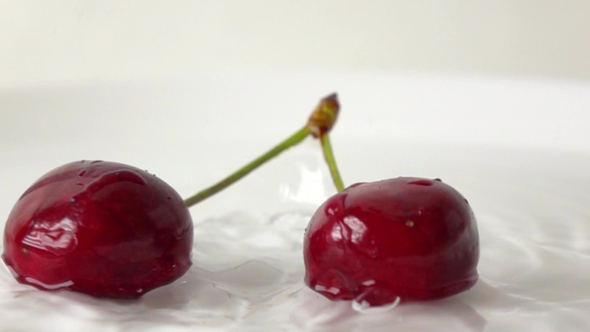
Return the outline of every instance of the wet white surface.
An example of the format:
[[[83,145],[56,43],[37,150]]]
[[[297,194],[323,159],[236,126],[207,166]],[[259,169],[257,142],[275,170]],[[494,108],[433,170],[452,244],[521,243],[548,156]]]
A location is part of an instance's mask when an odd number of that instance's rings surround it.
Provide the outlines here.
[[[524,126],[523,133],[537,134],[533,146],[515,132],[503,135],[504,121],[522,117],[539,101],[524,99],[511,112],[499,112],[478,137],[477,129],[461,140],[441,130],[441,142],[418,135],[411,137],[409,128],[405,137],[380,133],[390,119],[378,119],[388,112],[376,111],[370,116],[375,125],[360,124],[357,136],[346,114],[358,112],[344,104],[343,113],[332,139],[344,180],[349,184],[400,176],[440,177],[467,197],[477,216],[481,242],[480,280],[471,291],[444,300],[426,303],[402,304],[383,312],[357,311],[350,302],[330,302],[303,286],[302,239],[310,214],[334,191],[316,141],[308,140],[222,193],[191,209],[195,225],[194,267],[177,282],[148,293],[138,301],[101,300],[69,292],[44,292],[16,283],[6,268],[0,269],[0,330],[5,331],[403,331],[590,331],[590,205],[587,200],[590,189],[590,154],[578,139],[567,149],[568,139],[587,137],[576,113],[562,113],[565,118],[551,124],[542,122],[553,117],[551,111]],[[53,167],[77,159],[105,159],[129,163],[157,174],[186,196],[218,179],[298,128],[319,97],[308,101],[298,115],[289,110],[287,118],[299,119],[247,136],[248,130],[232,123],[224,128],[222,118],[212,117],[204,130],[200,121],[187,124],[180,106],[192,102],[177,100],[169,113],[163,101],[157,109],[127,113],[108,110],[132,106],[139,97],[154,98],[144,90],[122,89],[130,94],[126,99],[114,89],[97,91],[91,86],[74,95],[69,88],[59,88],[53,98],[47,89],[5,93],[0,96],[18,114],[14,121],[21,124],[30,116],[30,124],[3,134],[0,201],[0,215],[6,217],[17,198],[38,177]],[[489,82],[480,85],[480,92],[501,89],[517,95],[522,84],[501,88]],[[582,108],[585,96],[572,101],[578,92],[560,87],[571,105]],[[76,114],[86,103],[91,108],[104,108],[103,118],[94,113]],[[455,117],[457,126],[475,126],[475,117]],[[525,89],[541,95],[554,90],[527,85]],[[394,128],[401,121],[420,129],[411,117],[395,119]],[[406,101],[406,108],[423,110],[418,101]],[[425,115],[423,128],[437,128]],[[441,109],[450,109],[454,101],[448,99]],[[95,122],[83,122],[88,117],[98,117]],[[388,87],[383,81],[372,88]],[[255,83],[262,89],[271,83]],[[266,105],[255,97],[254,104]],[[196,118],[208,118],[197,111]],[[446,120],[450,131],[454,121]],[[577,87],[581,96],[586,88]],[[62,133],[73,127],[69,136]],[[494,140],[494,129],[500,137]],[[565,138],[556,143],[552,138]]]

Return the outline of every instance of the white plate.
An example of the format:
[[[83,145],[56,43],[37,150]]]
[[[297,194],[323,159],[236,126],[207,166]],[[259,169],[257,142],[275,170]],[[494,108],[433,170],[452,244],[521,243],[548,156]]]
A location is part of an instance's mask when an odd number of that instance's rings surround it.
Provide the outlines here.
[[[191,209],[195,225],[194,267],[178,281],[147,294],[137,302],[101,300],[69,292],[43,292],[16,282],[5,268],[0,270],[0,330],[5,331],[229,331],[586,331],[590,330],[590,207],[588,203],[590,159],[590,86],[576,83],[464,77],[432,77],[342,74],[263,73],[259,74],[206,75],[186,81],[141,83],[95,83],[72,86],[48,86],[1,91],[0,151],[1,165],[0,216],[7,217],[13,204],[26,188],[47,170],[76,159],[97,159],[117,161],[148,169],[175,187],[185,197],[223,177],[301,127],[320,97],[338,90],[343,110],[331,140],[345,181],[349,184],[407,175],[441,178],[465,194],[477,215],[481,241],[480,280],[471,291],[441,301],[402,305],[383,313],[359,313],[347,302],[330,302],[303,286],[302,233],[312,212],[334,192],[317,143],[311,139],[284,154],[224,192]]]

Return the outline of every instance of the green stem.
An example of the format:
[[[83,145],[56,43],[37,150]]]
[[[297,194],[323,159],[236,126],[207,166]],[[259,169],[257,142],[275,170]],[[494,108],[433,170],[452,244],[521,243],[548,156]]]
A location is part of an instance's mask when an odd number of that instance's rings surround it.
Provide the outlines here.
[[[287,149],[296,145],[305,139],[311,132],[307,126],[298,131],[288,138],[270,150],[243,167],[239,169],[224,179],[210,187],[205,189],[194,195],[184,200],[184,203],[188,208],[210,197],[234,183],[254,170],[266,162],[275,157]]]
[[[321,135],[320,138],[324,157],[328,166],[335,186],[338,192],[342,192],[344,189],[344,185],[342,180],[335,160],[330,141],[328,133]]]

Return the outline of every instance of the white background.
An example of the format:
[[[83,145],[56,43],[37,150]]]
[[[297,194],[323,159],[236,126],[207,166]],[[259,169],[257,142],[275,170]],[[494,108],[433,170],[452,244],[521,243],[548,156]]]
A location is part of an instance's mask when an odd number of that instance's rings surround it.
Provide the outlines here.
[[[439,177],[461,190],[476,212],[481,238],[480,281],[472,291],[439,303],[402,306],[378,318],[356,314],[347,303],[333,303],[318,297],[301,283],[304,271],[300,257],[304,221],[333,190],[316,141],[308,140],[222,193],[191,209],[196,228],[194,269],[176,282],[132,303],[105,302],[77,294],[38,292],[16,282],[6,269],[0,269],[0,331],[195,331],[197,327],[213,331],[260,331],[278,329],[297,332],[308,327],[324,331],[411,331],[589,331],[590,265],[589,219],[590,119],[590,1],[348,0],[155,1],[91,0],[0,1],[0,227],[21,193],[43,173],[68,161],[98,159],[117,161],[144,168],[170,183],[184,198],[220,179],[302,126],[319,98],[338,90],[343,107],[332,140],[345,184],[403,176]],[[226,296],[225,291],[256,296],[270,290],[284,292],[248,311]],[[230,278],[203,269],[219,270],[248,261],[257,263]],[[270,215],[302,210],[300,218],[269,226]],[[263,247],[258,234],[274,235],[276,248]],[[272,283],[278,269],[295,285]],[[247,281],[257,279],[271,288],[249,288]]]
[[[372,0],[322,0],[281,0],[175,0],[169,1],[141,0],[0,0],[0,87],[68,81],[141,80],[195,75],[202,71],[254,70],[261,69],[373,71],[383,72],[462,73],[583,79],[590,79],[590,21],[588,17],[590,2],[583,0],[552,1],[548,0],[482,1],[456,0],[438,1]]]

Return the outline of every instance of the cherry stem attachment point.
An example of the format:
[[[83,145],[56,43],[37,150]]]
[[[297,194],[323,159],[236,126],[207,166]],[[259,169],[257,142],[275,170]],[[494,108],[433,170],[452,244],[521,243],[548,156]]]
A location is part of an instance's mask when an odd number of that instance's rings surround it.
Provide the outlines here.
[[[332,149],[329,137],[329,133],[335,124],[339,113],[340,106],[335,93],[324,98],[318,105],[310,117],[308,123],[311,133],[315,138],[319,138],[322,146],[323,155],[328,166],[335,186],[338,192],[344,191],[344,185],[339,172]]]

